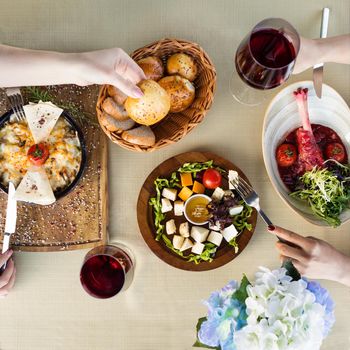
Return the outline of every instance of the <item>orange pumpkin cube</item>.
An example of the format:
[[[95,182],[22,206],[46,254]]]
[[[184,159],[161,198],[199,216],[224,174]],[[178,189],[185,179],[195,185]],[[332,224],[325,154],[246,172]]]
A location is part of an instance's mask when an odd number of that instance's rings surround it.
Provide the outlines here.
[[[183,187],[187,186],[191,186],[193,184],[192,175],[191,173],[181,173],[180,175],[181,179],[181,183]]]
[[[185,201],[194,193],[187,187],[183,187],[181,191],[179,192],[178,197],[182,199],[184,201]]]
[[[203,194],[205,192],[205,188],[204,185],[197,181],[194,181],[194,184],[192,190],[193,192],[199,194]]]

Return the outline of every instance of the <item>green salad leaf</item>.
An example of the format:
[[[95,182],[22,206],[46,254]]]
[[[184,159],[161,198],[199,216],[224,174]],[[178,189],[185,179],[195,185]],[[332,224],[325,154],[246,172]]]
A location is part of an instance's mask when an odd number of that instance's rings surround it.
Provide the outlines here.
[[[251,216],[253,211],[253,208],[249,206],[248,206],[243,200],[238,203],[243,206],[243,209],[241,213],[237,215],[235,215],[233,219],[233,223],[236,228],[238,232],[242,232],[246,229],[249,231],[251,231],[253,227],[251,226],[253,225],[248,222],[248,220]]]
[[[309,171],[304,173],[300,180],[302,184],[302,189],[289,193],[291,197],[306,201],[307,201],[313,212],[319,217],[328,223],[330,226],[335,227],[339,226],[341,222],[339,218],[344,209],[349,208],[350,198],[350,187],[347,183],[348,179],[340,180],[336,173],[330,169],[326,168],[321,169],[316,167]],[[349,173],[350,169],[342,165],[342,172]]]

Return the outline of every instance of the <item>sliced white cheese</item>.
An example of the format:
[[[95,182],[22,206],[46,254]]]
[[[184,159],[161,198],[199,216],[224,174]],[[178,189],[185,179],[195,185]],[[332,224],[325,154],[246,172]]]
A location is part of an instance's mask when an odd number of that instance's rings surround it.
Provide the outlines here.
[[[162,198],[161,201],[162,208],[161,209],[162,213],[165,213],[170,211],[174,208],[173,207],[169,199],[165,198]]]
[[[207,237],[209,233],[209,230],[203,227],[197,226],[193,226],[191,230],[191,237],[197,242],[202,242],[206,241]]]
[[[64,110],[60,108],[49,102],[40,102],[36,104],[31,104],[23,106],[28,124],[35,142],[37,144],[47,139],[55,125],[59,117]]]
[[[235,186],[230,182],[233,182],[234,183],[239,181],[239,177],[238,172],[233,170],[229,170],[228,175],[229,184],[229,188],[230,190],[235,189]]]
[[[180,249],[181,253],[182,252],[188,249],[193,247],[194,244],[193,243],[189,238],[185,238],[183,243]]]
[[[196,242],[193,246],[191,250],[192,253],[195,254],[199,255],[203,252],[205,245],[199,242]]]
[[[190,235],[189,227],[189,223],[187,222],[183,222],[185,223],[181,223],[179,228],[179,232],[181,236],[185,237],[189,237]]]
[[[175,249],[179,249],[180,250],[183,244],[185,238],[181,236],[177,235],[174,235],[173,238],[173,245]]]
[[[221,231],[220,226],[217,220],[215,224],[213,224],[209,223],[209,229],[213,231]]]
[[[243,206],[239,205],[240,206],[236,206],[229,209],[229,214],[230,216],[234,216],[240,214],[243,210]]]
[[[16,190],[14,197],[16,200],[21,201],[43,205],[50,205],[56,201],[53,191],[46,173],[43,167],[36,167],[32,166],[27,172],[20,183]]]
[[[174,204],[174,215],[177,216],[182,216],[184,211],[184,202],[182,201],[175,201]]]
[[[176,232],[176,227],[174,219],[172,219],[166,222],[166,233],[169,235],[175,234]]]
[[[225,192],[221,187],[217,187],[214,191],[211,197],[213,199],[211,200],[217,201],[221,201],[221,200],[223,197],[225,193]]]
[[[175,201],[177,196],[177,190],[175,189],[168,188],[164,188],[162,192],[162,195],[163,197],[168,199],[172,201]]]
[[[221,233],[215,231],[211,231],[207,239],[207,241],[208,241],[216,245],[216,246],[220,246],[220,245],[222,241],[223,237]]]
[[[229,242],[235,237],[237,236],[238,232],[233,224],[227,227],[222,231],[221,232],[226,241]]]

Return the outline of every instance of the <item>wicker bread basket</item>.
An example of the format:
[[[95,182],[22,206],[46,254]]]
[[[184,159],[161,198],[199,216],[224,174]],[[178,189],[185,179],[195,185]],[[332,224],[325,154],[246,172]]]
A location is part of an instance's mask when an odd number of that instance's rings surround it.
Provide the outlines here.
[[[167,58],[172,54],[181,52],[191,55],[196,61],[198,68],[198,75],[193,83],[196,89],[196,96],[191,106],[184,111],[179,113],[170,113],[160,122],[151,127],[156,137],[156,143],[151,147],[137,145],[126,141],[121,138],[121,132],[111,132],[104,127],[100,121],[101,127],[108,137],[115,143],[129,150],[143,152],[150,152],[174,143],[178,141],[182,138],[198,124],[202,121],[206,113],[212,105],[216,84],[216,71],[209,57],[199,45],[188,41],[173,39],[164,39],[146,46],[135,51],[131,56],[136,61],[148,56],[156,56],[162,59],[165,63]],[[108,97],[107,90],[107,85],[101,87],[97,103],[97,114],[99,121],[103,112],[101,107],[104,99]]]

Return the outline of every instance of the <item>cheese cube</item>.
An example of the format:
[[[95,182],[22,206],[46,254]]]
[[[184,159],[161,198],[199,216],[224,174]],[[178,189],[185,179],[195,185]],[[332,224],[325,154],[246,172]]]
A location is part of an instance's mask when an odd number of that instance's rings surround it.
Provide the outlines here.
[[[193,184],[192,174],[190,173],[181,173],[180,175],[181,179],[181,183],[183,187],[190,186]]]
[[[176,232],[176,227],[174,219],[172,219],[166,222],[166,233],[169,235],[175,234]]]
[[[226,241],[229,242],[235,237],[237,236],[238,232],[233,224],[227,227],[222,231],[221,232]]]
[[[194,181],[193,187],[192,190],[194,193],[200,194],[204,194],[205,190],[205,189],[204,185],[197,181]]]
[[[230,190],[235,189],[235,186],[230,182],[233,182],[234,183],[239,181],[239,176],[237,172],[238,171],[230,170],[229,169],[228,176],[229,184],[229,188]]]
[[[193,243],[189,238],[185,238],[185,239],[180,249],[181,253],[182,252],[188,249],[193,247]]]
[[[172,201],[175,201],[177,196],[177,190],[175,189],[168,188],[164,188],[162,192],[162,195],[163,197],[168,199]]]
[[[217,187],[214,191],[211,197],[212,199],[212,200],[220,202],[223,197],[225,193],[225,192],[221,187]]]
[[[173,207],[169,199],[163,198],[161,200],[162,209],[161,207],[161,212],[164,213],[171,211],[173,208]]]
[[[213,231],[211,231],[207,239],[207,241],[208,241],[214,244],[219,247],[222,241],[223,237],[221,233]]]
[[[184,202],[182,201],[175,201],[174,204],[174,215],[177,216],[181,216],[183,215],[184,207]]]
[[[234,197],[234,193],[230,190],[225,190],[224,193],[224,197]]]
[[[190,236],[189,227],[189,223],[187,222],[183,222],[185,223],[181,223],[179,228],[179,232],[181,236],[185,237],[189,237]]]
[[[236,206],[229,209],[229,214],[230,216],[234,216],[240,214],[243,210],[243,206],[239,205],[240,206]]]
[[[203,252],[205,245],[199,242],[196,242],[193,246],[191,250],[192,253],[195,254],[199,255]]]
[[[191,230],[191,237],[197,242],[202,242],[206,241],[207,238],[209,233],[209,230],[203,227],[197,226],[193,226]]]
[[[173,245],[175,249],[179,249],[180,250],[182,246],[184,241],[184,237],[178,235],[174,235],[173,238]]]
[[[182,199],[184,201],[185,201],[194,193],[187,187],[183,187],[179,194],[178,193],[178,197]]]

